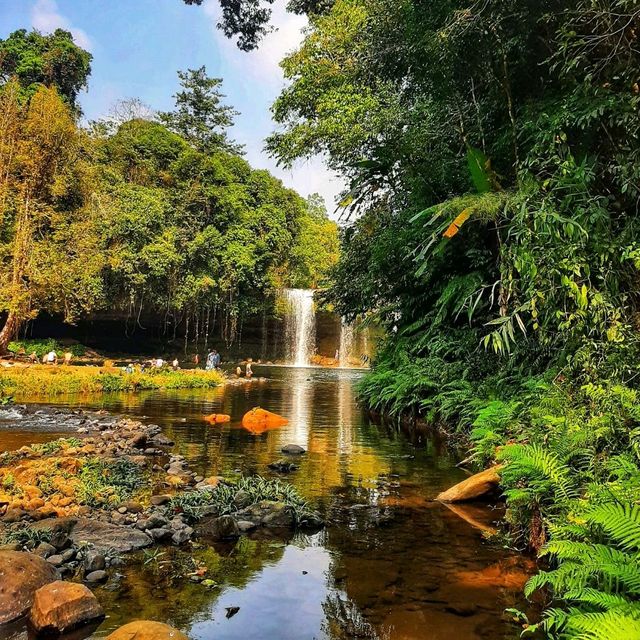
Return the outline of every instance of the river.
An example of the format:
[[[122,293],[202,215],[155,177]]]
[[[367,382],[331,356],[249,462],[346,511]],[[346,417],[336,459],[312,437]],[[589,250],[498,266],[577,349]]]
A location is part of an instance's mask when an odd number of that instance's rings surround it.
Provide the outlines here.
[[[193,469],[205,476],[244,474],[277,475],[266,466],[280,457],[281,446],[295,442],[308,450],[299,460],[300,469],[287,477],[326,519],[328,526],[316,535],[297,534],[283,540],[263,531],[242,538],[235,544],[202,545],[192,555],[168,548],[159,555],[119,569],[120,573],[96,593],[108,616],[92,637],[103,637],[119,625],[139,617],[164,621],[185,631],[194,640],[303,640],[373,638],[396,640],[495,640],[517,637],[519,631],[503,613],[506,607],[523,607],[521,590],[528,566],[527,560],[485,539],[483,532],[501,512],[474,505],[458,513],[432,500],[437,493],[465,477],[444,444],[422,432],[407,432],[373,423],[357,405],[353,388],[361,372],[342,370],[255,367],[256,374],[265,380],[212,390],[160,392],[75,398],[55,402],[63,406],[102,408],[157,423],[177,444],[172,450],[185,456]],[[0,422],[0,451],[60,436],[60,431],[49,421],[33,428],[33,417]],[[257,405],[289,418],[289,425],[257,436],[243,429],[239,423],[244,412]],[[179,563],[192,562],[191,555],[217,584],[211,589],[176,576]],[[208,413],[226,413],[232,416],[231,425],[211,426],[201,418]]]

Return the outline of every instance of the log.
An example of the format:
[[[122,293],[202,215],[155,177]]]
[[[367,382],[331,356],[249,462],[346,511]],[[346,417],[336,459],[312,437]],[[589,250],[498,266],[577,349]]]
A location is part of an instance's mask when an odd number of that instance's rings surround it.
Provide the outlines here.
[[[437,501],[448,503],[463,502],[473,500],[484,496],[494,491],[498,486],[500,482],[500,477],[499,472],[503,465],[496,465],[496,466],[476,474],[455,485],[446,491],[439,494],[436,498]]]

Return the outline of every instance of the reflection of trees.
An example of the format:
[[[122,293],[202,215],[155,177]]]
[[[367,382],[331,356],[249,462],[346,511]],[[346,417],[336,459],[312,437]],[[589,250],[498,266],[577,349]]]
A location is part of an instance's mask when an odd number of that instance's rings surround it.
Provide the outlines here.
[[[323,626],[323,630],[328,636],[337,640],[347,639],[364,638],[379,640],[392,640],[389,632],[383,629],[379,634],[374,627],[364,619],[357,606],[342,593],[330,593],[322,605],[326,620]]]

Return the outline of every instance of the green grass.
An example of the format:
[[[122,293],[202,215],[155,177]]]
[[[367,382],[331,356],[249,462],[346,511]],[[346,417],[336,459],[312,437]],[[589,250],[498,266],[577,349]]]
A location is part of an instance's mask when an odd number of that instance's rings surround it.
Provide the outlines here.
[[[197,388],[209,388],[218,386],[224,382],[224,375],[218,371],[186,370],[175,371],[167,370],[153,370],[143,373],[136,372],[129,374],[114,367],[33,365],[1,369],[0,374],[0,398],[13,396],[17,399],[24,399],[38,396],[164,389]]]

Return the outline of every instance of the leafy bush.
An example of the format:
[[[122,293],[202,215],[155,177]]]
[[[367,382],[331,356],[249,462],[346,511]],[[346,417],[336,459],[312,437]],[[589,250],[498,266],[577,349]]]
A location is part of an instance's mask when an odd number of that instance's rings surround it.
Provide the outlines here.
[[[69,351],[76,357],[83,357],[86,353],[87,349],[84,345],[75,343],[70,345],[64,346],[60,344],[57,340],[51,338],[40,340],[21,340],[9,342],[8,350],[15,354],[24,354],[28,355],[34,352],[40,359],[52,350],[56,352],[59,358],[63,356],[65,352]]]
[[[78,475],[80,483],[76,491],[76,497],[79,503],[94,507],[100,507],[117,504],[131,496],[134,490],[142,484],[142,473],[139,466],[125,458],[120,458],[114,461],[92,458],[83,463]]]
[[[239,509],[237,498],[242,497],[242,503],[246,505],[266,501],[272,501],[281,502],[293,509],[297,521],[301,521],[308,510],[306,502],[293,486],[278,479],[266,479],[259,476],[241,478],[238,482],[220,484],[213,488],[179,494],[173,498],[169,504],[169,509],[182,512],[190,518],[195,520],[202,516],[204,509],[211,510],[218,515],[223,515],[233,513]]]

